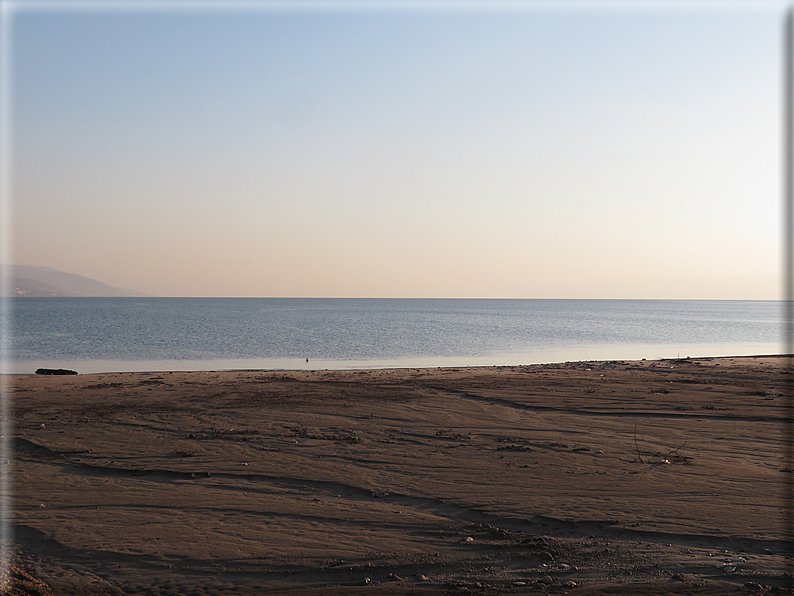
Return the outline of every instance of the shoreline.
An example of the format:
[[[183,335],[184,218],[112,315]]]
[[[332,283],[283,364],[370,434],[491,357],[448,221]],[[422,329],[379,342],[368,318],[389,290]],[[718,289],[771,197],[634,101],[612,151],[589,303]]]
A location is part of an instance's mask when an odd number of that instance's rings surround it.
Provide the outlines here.
[[[161,362],[172,364],[178,362],[169,360],[157,361],[119,361],[121,367],[79,372],[81,361],[37,361],[29,366],[23,366],[20,362],[10,363],[11,367],[17,369],[25,367],[32,370],[28,372],[10,371],[0,371],[0,376],[35,375],[35,369],[41,368],[74,370],[81,375],[125,373],[144,374],[166,373],[241,372],[344,371],[379,370],[402,370],[462,368],[468,369],[485,368],[533,366],[543,366],[583,362],[596,363],[619,362],[639,362],[700,360],[742,358],[794,358],[794,354],[776,353],[764,354],[734,354],[710,356],[686,356],[650,358],[602,358],[561,360],[504,364],[394,364],[368,365],[346,364],[354,361],[341,361],[309,360],[305,366],[269,368],[265,367],[213,368],[191,368],[167,367],[156,363]],[[130,368],[138,363],[154,364],[153,367]],[[332,367],[322,367],[314,362],[333,363]],[[302,365],[307,361],[300,359],[290,359],[300,361]],[[91,362],[106,362],[111,363],[116,361],[87,361]],[[497,358],[486,358],[491,361]]]
[[[349,593],[438,594],[467,590],[485,594],[541,592],[579,594],[682,594],[779,593],[791,579],[790,547],[781,525],[787,510],[780,489],[792,466],[781,458],[792,356],[775,354],[629,361],[578,361],[534,365],[334,370],[251,370],[88,373],[73,376],[3,375],[15,397],[14,461],[16,564],[60,593],[167,594],[345,594]]]

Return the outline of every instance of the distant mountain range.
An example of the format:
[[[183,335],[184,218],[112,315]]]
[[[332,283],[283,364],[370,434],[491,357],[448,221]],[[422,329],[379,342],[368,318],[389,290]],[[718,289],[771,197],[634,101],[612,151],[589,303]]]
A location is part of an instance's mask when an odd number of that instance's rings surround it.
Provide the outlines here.
[[[152,295],[133,290],[114,287],[99,281],[77,274],[60,271],[49,267],[26,265],[1,265],[3,274],[8,276],[8,290],[5,295],[24,297],[143,297]]]

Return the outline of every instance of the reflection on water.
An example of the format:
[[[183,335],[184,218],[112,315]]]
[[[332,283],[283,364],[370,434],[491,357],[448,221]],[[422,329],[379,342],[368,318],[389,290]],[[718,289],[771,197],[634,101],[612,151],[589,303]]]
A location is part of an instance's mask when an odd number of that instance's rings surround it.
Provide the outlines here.
[[[121,371],[263,369],[323,369],[497,365],[510,365],[579,360],[619,360],[780,353],[784,313],[781,302],[729,301],[566,300],[433,300],[295,299],[29,298],[14,300],[12,359],[4,365],[5,372],[32,372],[39,367],[64,367],[82,372]]]

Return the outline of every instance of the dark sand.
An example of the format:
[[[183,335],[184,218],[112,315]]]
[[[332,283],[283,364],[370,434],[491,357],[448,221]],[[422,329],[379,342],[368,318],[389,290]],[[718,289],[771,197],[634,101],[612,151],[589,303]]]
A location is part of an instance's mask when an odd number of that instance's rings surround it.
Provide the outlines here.
[[[572,594],[783,594],[791,561],[786,556],[784,485],[791,471],[784,455],[789,362],[780,356],[633,362],[595,362],[506,367],[353,371],[120,373],[54,377],[14,374],[14,562],[19,570],[47,584],[55,594],[128,594],[206,596],[233,594],[391,594],[395,595],[563,593]]]

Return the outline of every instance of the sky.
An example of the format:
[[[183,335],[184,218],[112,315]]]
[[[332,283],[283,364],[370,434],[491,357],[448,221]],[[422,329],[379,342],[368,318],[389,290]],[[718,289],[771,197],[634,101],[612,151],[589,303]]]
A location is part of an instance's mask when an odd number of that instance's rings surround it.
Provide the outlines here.
[[[239,3],[230,8],[198,3],[70,3],[4,2],[6,85],[10,180],[5,207],[12,225],[5,262],[46,266],[160,296],[779,299],[782,291],[782,36],[784,3],[649,3],[642,0],[607,3],[355,3]]]

